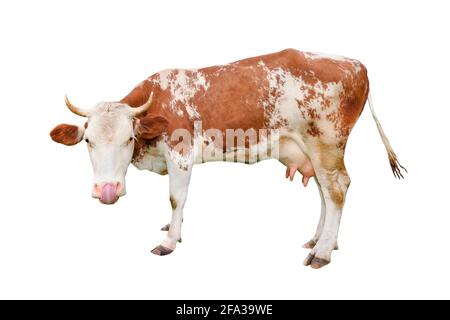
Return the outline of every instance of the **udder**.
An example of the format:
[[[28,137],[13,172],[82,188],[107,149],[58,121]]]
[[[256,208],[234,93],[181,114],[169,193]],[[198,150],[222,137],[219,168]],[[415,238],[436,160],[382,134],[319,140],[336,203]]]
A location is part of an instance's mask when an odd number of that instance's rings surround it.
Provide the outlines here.
[[[310,178],[316,175],[311,162],[304,152],[300,148],[292,139],[286,138],[281,138],[280,141],[280,149],[279,153],[280,157],[279,161],[287,166],[286,173],[286,178],[288,178],[292,181],[297,171],[302,175],[302,184],[306,187]]]

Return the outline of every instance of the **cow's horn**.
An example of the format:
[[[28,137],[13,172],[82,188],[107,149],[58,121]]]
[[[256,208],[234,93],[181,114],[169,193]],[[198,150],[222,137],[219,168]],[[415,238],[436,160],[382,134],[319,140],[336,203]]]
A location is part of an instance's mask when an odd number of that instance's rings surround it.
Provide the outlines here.
[[[85,110],[77,107],[72,104],[69,100],[66,94],[65,96],[65,101],[66,105],[70,111],[71,111],[75,114],[83,117],[87,117],[89,113],[88,110]]]
[[[133,114],[135,116],[137,116],[143,113],[148,110],[152,103],[153,97],[153,92],[152,92],[149,97],[148,101],[142,105],[136,108],[132,108]]]

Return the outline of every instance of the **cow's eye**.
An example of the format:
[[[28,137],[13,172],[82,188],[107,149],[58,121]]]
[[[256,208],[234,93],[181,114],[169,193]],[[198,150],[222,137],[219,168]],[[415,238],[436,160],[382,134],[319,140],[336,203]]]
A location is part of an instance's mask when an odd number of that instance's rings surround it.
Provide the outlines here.
[[[129,139],[130,143],[133,139],[133,137],[130,137]]]
[[[90,143],[89,138],[88,140],[86,137],[85,142],[89,144]]]

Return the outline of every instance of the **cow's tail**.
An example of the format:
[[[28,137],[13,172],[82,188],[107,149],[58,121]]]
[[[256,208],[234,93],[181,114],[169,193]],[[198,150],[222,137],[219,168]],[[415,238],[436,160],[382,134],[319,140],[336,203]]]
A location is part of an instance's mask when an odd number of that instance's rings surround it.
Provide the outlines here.
[[[387,152],[390,165],[393,173],[395,177],[399,179],[403,178],[403,176],[401,170],[402,169],[406,172],[408,171],[400,164],[398,159],[390,144],[390,143],[375,113],[372,100],[370,93],[369,92],[368,100],[371,113],[376,124],[380,135]]]

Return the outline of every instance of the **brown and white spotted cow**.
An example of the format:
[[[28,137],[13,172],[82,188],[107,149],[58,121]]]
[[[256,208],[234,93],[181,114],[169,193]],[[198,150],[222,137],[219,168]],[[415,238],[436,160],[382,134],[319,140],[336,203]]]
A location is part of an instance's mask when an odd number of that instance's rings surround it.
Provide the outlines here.
[[[286,165],[286,177],[292,180],[297,170],[302,176],[305,187],[310,177],[314,177],[322,199],[321,215],[316,234],[305,246],[312,250],[303,264],[319,268],[329,263],[332,251],[337,248],[337,239],[342,210],[350,180],[344,165],[344,151],[350,132],[362,111],[369,94],[369,85],[366,68],[356,60],[288,49],[275,53],[246,59],[226,65],[193,70],[171,69],[154,74],[141,83],[119,102],[101,102],[91,109],[76,108],[66,97],[66,104],[73,113],[88,118],[83,126],[60,124],[49,133],[54,141],[68,145],[74,145],[82,140],[86,140],[94,172],[93,196],[106,204],[112,204],[125,193],[125,175],[130,162],[140,169],[147,169],[163,175],[168,173],[170,181],[170,202],[173,210],[171,222],[162,229],[168,231],[164,241],[151,252],[158,255],[170,254],[181,239],[181,228],[192,165],[209,161],[238,161],[248,163],[274,158]],[[391,167],[396,177],[402,177],[399,163],[375,115],[369,97],[369,105],[388,154]]]

